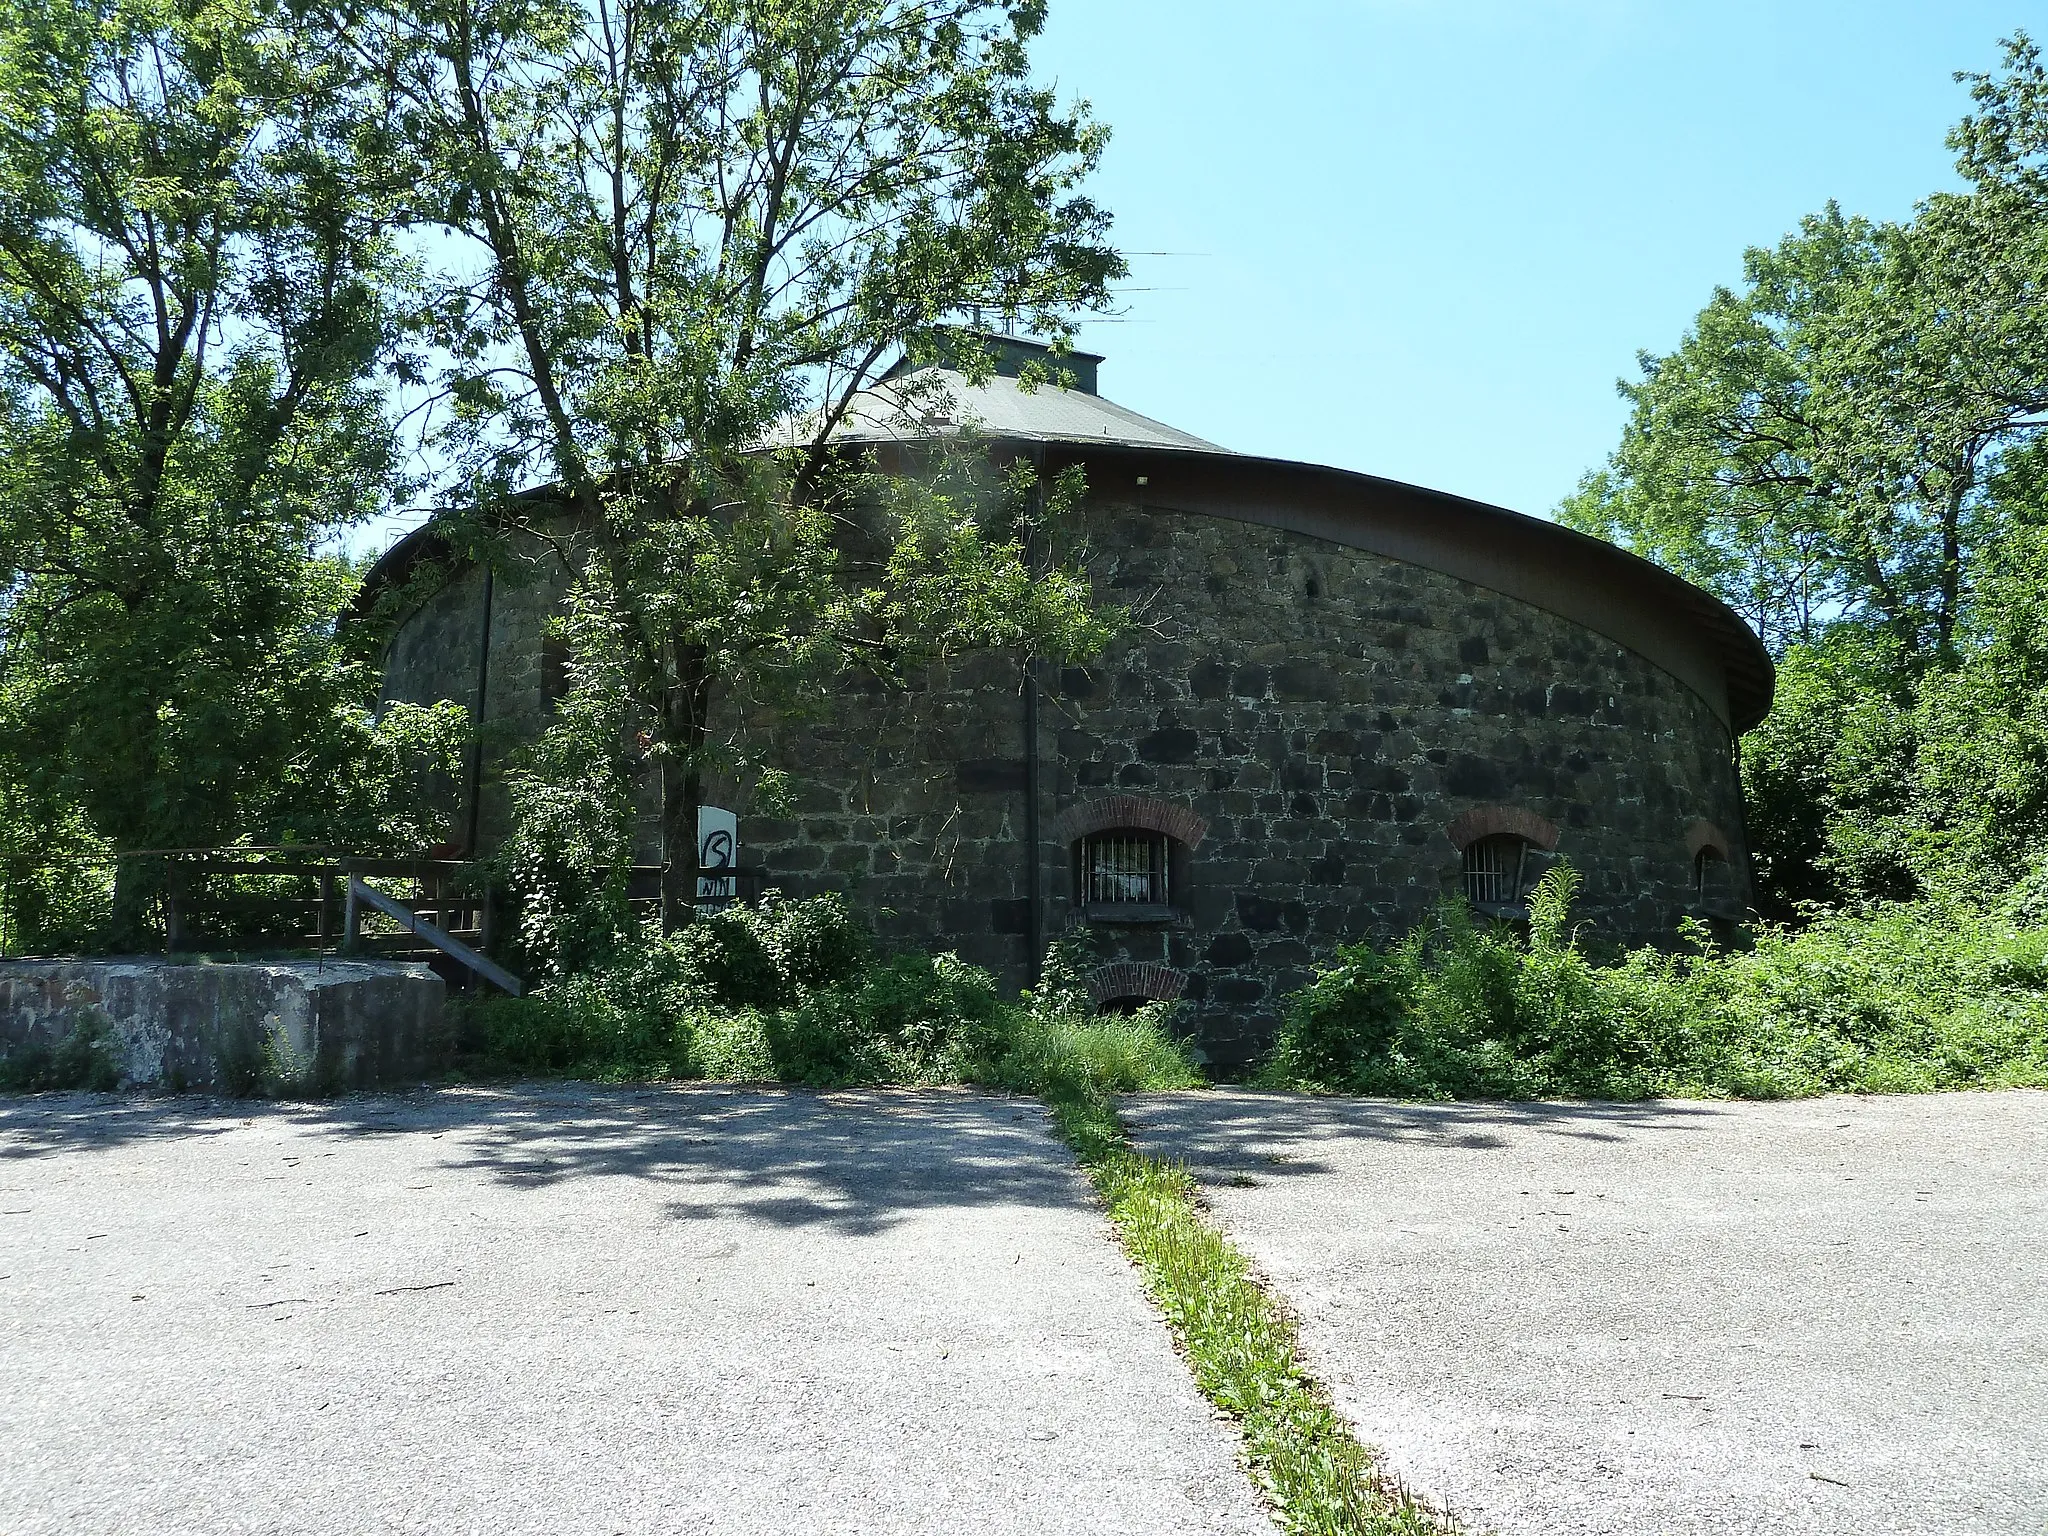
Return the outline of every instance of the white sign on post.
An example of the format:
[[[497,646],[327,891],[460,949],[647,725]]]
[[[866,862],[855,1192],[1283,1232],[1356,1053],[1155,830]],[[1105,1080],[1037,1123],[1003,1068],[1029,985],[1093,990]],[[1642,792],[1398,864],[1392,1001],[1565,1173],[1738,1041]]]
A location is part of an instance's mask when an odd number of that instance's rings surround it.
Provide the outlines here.
[[[737,817],[733,811],[711,806],[700,806],[698,814],[699,869],[732,869],[738,865]],[[699,875],[697,897],[700,902],[721,902],[735,900],[738,894],[737,876]]]

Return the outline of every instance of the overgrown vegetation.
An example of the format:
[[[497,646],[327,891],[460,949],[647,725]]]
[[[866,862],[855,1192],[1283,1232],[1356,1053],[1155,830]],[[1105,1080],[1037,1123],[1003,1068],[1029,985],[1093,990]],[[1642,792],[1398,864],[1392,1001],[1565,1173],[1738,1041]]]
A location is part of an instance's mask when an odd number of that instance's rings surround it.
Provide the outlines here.
[[[29,1092],[84,1089],[103,1092],[117,1088],[122,1077],[110,1026],[103,1015],[89,1011],[56,1041],[32,1040],[0,1053],[0,1091]]]
[[[793,902],[771,894],[759,904],[721,911],[666,937],[650,931],[614,947],[608,960],[546,983],[524,1000],[495,1000],[477,1007],[473,1020],[487,1054],[507,1065],[609,1079],[688,1078],[793,1082],[816,1086],[976,1082],[1030,1093],[1052,1075],[1080,1076],[1114,1091],[1192,1086],[1199,1081],[1183,1052],[1167,1037],[1157,1008],[1133,1018],[1096,1018],[1080,1004],[1075,961],[1063,947],[1049,961],[1047,986],[1019,1001],[1004,998],[991,975],[950,955],[881,954],[863,919],[838,895]]]
[[[1842,1091],[1903,1092],[2048,1084],[2048,931],[2031,897],[1993,911],[1957,900],[1931,900],[1820,916],[1803,929],[1763,928],[1747,950],[1720,950],[1699,926],[1688,929],[1689,949],[1677,954],[1642,948],[1602,960],[1575,943],[1568,915],[1576,874],[1563,865],[1548,872],[1535,890],[1526,937],[1505,926],[1480,927],[1457,905],[1392,947],[1349,946],[1291,1001],[1280,1039],[1261,1079],[1268,1086],[1408,1097],[1786,1097]]]

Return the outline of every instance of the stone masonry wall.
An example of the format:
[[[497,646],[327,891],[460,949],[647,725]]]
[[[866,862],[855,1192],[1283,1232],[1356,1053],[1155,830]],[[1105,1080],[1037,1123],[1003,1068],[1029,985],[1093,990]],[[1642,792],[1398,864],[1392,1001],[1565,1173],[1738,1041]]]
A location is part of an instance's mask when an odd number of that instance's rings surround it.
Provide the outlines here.
[[[1286,531],[1156,508],[1100,503],[1091,510],[1097,592],[1136,609],[1134,624],[1088,668],[1041,668],[1037,716],[1040,930],[1049,939],[1074,923],[1072,849],[1055,839],[1054,817],[1092,799],[1135,794],[1193,810],[1207,831],[1186,858],[1173,922],[1096,929],[1100,961],[1177,981],[1187,1023],[1218,1064],[1244,1063],[1269,1040],[1280,1002],[1340,940],[1397,936],[1458,888],[1460,857],[1445,829],[1475,807],[1509,807],[1545,818],[1560,830],[1556,852],[1584,874],[1579,911],[1590,932],[1621,940],[1669,940],[1680,917],[1699,908],[1688,832],[1705,821],[1731,842],[1717,906],[1724,917],[1741,908],[1741,815],[1727,729],[1697,695],[1632,651],[1546,611],[1422,568]],[[793,895],[840,889],[868,908],[890,943],[953,949],[1017,986],[1031,975],[1024,678],[1016,657],[984,654],[936,668],[907,694],[850,684],[820,717],[775,730],[772,756],[792,777],[795,798],[786,816],[750,814],[744,789],[726,785],[711,796],[741,810],[742,861],[765,864]],[[500,587],[494,653],[491,715],[542,708],[536,683],[500,691],[499,649],[530,651],[535,669],[547,587]],[[417,663],[403,697],[436,697]]]
[[[1050,839],[1054,815],[1082,801],[1134,793],[1191,808],[1207,822],[1170,924],[1097,928],[1102,963],[1162,962],[1181,973],[1188,1020],[1213,1059],[1239,1064],[1269,1039],[1280,1001],[1340,940],[1397,936],[1458,888],[1460,857],[1445,828],[1473,806],[1522,807],[1559,827],[1557,851],[1585,876],[1579,908],[1589,930],[1615,939],[1665,941],[1697,902],[1688,829],[1702,819],[1725,829],[1739,871],[1740,814],[1727,730],[1697,695],[1631,651],[1547,612],[1437,573],[1296,534],[1199,516],[1129,507],[1097,507],[1097,590],[1137,608],[1137,623],[1092,666],[1048,672],[1039,721],[1043,932],[1053,936],[1074,921],[1072,850]],[[844,889],[885,910],[884,930],[899,941],[950,947],[1018,982],[1028,975],[1022,677],[1013,657],[984,657],[943,670],[909,698],[850,693],[827,725],[794,731],[777,756],[799,781],[793,818],[743,820],[741,841],[792,890]],[[1731,879],[1722,886],[1723,912],[1740,907]]]

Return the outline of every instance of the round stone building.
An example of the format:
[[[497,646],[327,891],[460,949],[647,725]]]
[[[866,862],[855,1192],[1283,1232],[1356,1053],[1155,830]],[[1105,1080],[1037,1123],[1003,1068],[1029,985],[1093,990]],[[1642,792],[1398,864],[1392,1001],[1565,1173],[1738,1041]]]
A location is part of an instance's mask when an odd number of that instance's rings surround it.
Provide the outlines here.
[[[1588,931],[1613,940],[1667,942],[1687,914],[1726,922],[1745,909],[1749,886],[1735,740],[1768,712],[1774,673],[1760,641],[1729,608],[1658,566],[1544,520],[1367,475],[1237,454],[1116,406],[1096,393],[1097,357],[1068,357],[1074,388],[1024,387],[1017,375],[1043,348],[1004,338],[996,378],[886,379],[863,397],[838,434],[851,449],[975,430],[997,455],[1029,453],[1048,475],[1078,463],[1090,489],[1084,515],[1096,591],[1139,617],[1088,667],[1055,668],[997,652],[936,667],[907,692],[850,684],[827,717],[783,734],[772,754],[795,788],[786,816],[750,815],[744,785],[713,793],[736,809],[740,859],[792,894],[843,890],[894,944],[951,950],[1022,986],[1052,937],[1086,924],[1100,962],[1091,983],[1103,1005],[1178,997],[1182,1025],[1218,1066],[1243,1064],[1271,1038],[1280,1002],[1338,942],[1396,937],[1450,895],[1491,916],[1514,918],[1541,870],[1566,858],[1584,875],[1578,912]],[[466,702],[501,744],[538,729],[562,685],[562,659],[542,635],[563,577],[542,567],[517,583],[444,561],[394,628],[386,659],[387,697]],[[449,832],[456,846],[487,851],[505,814],[486,760]],[[370,577],[373,590],[407,579],[435,549],[431,523],[392,548]]]

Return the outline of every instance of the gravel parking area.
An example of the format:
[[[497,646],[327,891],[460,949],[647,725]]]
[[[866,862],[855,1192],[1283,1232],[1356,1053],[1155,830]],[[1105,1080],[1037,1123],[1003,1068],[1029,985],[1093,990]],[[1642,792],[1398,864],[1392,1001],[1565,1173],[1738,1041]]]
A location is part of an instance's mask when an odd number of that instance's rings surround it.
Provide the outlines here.
[[[1219,1220],[1301,1312],[1305,1347],[1367,1440],[1388,1450],[1393,1467],[1477,1528],[1518,1536],[1595,1533],[1635,1536],[1881,1536],[2041,1536],[2048,1531],[2048,1093],[2010,1093],[1733,1104],[1419,1106],[1236,1093],[1133,1100],[1127,1107],[1147,1149],[1190,1161]]]
[[[1203,1404],[1076,1171],[1035,1104],[964,1093],[819,1095],[710,1089],[609,1090],[547,1085],[285,1106],[69,1096],[0,1099],[0,1532],[536,1532],[1270,1532],[1236,1460],[1236,1435]]]

